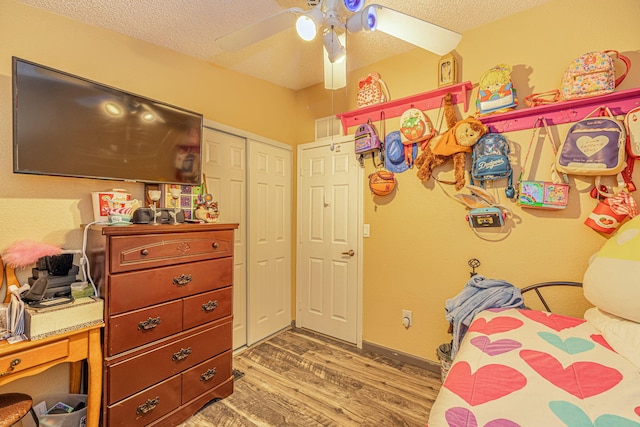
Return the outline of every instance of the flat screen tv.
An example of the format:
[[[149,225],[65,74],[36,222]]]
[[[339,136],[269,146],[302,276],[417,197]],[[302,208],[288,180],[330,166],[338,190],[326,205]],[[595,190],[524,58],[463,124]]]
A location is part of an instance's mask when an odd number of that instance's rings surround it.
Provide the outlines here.
[[[70,74],[14,57],[13,62],[13,156],[15,173],[62,176],[143,182],[197,185],[201,183],[201,155],[203,118],[200,114],[110,87]]]

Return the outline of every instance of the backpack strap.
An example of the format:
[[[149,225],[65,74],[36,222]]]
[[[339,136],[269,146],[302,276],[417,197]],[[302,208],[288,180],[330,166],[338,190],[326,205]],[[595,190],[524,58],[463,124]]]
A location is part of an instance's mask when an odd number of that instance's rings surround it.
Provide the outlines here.
[[[616,50],[607,50],[604,52],[609,55],[614,59],[620,59],[625,65],[625,70],[622,75],[615,79],[615,87],[620,85],[627,75],[631,67],[631,63],[630,59],[626,56],[621,54]]]

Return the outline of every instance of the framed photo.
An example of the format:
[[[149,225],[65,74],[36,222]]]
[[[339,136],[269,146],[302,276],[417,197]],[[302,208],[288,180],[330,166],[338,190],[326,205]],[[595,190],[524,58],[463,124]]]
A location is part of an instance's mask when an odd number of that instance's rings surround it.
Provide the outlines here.
[[[442,57],[438,64],[438,87],[449,86],[458,83],[458,67],[456,59],[453,54],[449,54]]]
[[[173,208],[177,205],[184,211],[185,219],[193,219],[195,210],[197,206],[197,200],[198,196],[202,195],[202,185],[195,186],[171,184],[145,184],[146,201],[145,206],[149,206],[152,202],[149,197],[149,190],[161,190],[161,196],[157,204],[158,207],[165,208]]]

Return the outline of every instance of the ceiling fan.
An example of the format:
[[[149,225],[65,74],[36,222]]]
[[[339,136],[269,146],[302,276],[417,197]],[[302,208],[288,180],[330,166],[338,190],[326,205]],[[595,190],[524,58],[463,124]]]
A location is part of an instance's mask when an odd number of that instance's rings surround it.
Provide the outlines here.
[[[216,39],[216,43],[225,50],[236,51],[294,26],[301,39],[311,42],[318,34],[322,37],[324,56],[324,80],[326,89],[338,89],[346,86],[346,34],[364,31],[380,31],[442,56],[454,49],[462,38],[460,34],[420,19],[377,4],[365,6],[366,0],[307,0],[307,4],[314,7],[307,10],[295,7],[287,9],[254,24]]]

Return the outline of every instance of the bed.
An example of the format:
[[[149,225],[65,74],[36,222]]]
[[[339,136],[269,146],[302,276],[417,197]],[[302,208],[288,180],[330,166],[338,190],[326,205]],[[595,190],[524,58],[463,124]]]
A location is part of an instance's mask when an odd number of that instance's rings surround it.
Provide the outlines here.
[[[525,427],[529,426],[606,427],[640,427],[640,221],[633,220],[624,225],[591,260],[584,278],[584,295],[595,307],[588,309],[583,318],[570,317],[545,311],[514,308],[483,310],[475,316],[462,340],[456,356],[430,413],[428,427]]]

